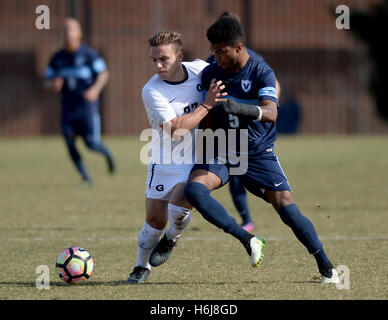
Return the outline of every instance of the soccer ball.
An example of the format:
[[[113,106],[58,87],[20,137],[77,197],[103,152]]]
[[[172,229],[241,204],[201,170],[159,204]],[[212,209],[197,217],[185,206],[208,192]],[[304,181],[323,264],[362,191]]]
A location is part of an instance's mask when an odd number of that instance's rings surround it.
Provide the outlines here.
[[[84,249],[76,246],[67,248],[60,253],[56,261],[56,266],[58,274],[61,279],[67,283],[73,284],[79,281],[88,279],[92,274],[94,261],[90,254]]]

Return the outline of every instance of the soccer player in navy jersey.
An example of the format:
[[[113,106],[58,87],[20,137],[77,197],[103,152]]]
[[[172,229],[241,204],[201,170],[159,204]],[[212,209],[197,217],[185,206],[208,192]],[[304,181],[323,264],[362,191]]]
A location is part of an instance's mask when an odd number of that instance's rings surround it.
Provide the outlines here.
[[[202,88],[208,88],[211,79],[222,80],[228,95],[228,101],[217,105],[210,112],[210,125],[213,130],[219,128],[244,130],[248,133],[247,169],[245,173],[240,176],[240,181],[248,191],[270,203],[279,215],[282,221],[291,228],[297,238],[315,258],[322,277],[322,283],[339,283],[338,273],[326,255],[313,225],[309,219],[302,215],[293,199],[288,181],[274,152],[274,143],[276,139],[275,123],[277,118],[278,104],[276,92],[276,79],[273,71],[262,57],[252,52],[248,53],[244,45],[245,36],[242,27],[239,22],[228,17],[223,17],[216,21],[207,31],[207,36],[216,61],[204,69],[202,77]],[[228,154],[217,154],[214,159],[214,163],[208,162],[204,164],[195,163],[184,191],[187,199],[202,215],[206,220],[238,239],[244,246],[250,256],[252,266],[257,267],[262,259],[265,240],[246,231],[228,213],[222,205],[211,196],[211,192],[227,183],[232,165],[228,160]]]
[[[80,23],[76,20],[68,17],[65,21],[65,43],[64,48],[55,53],[52,57],[46,70],[45,76],[46,80],[46,86],[55,92],[62,92],[61,107],[62,105],[61,120],[62,132],[71,158],[82,178],[83,184],[88,186],[92,185],[92,180],[86,169],[75,143],[77,136],[81,136],[88,148],[105,156],[110,174],[115,171],[115,163],[110,151],[101,141],[101,123],[99,111],[99,95],[109,79],[109,74],[105,63],[103,59],[95,50],[81,42],[82,32]]]
[[[248,232],[252,232],[255,228],[255,224],[251,216],[248,204],[247,197],[247,193],[243,185],[240,180],[240,175],[230,175],[229,180],[229,190],[232,196],[233,203],[237,210],[242,220],[241,226]],[[281,89],[280,84],[276,78],[276,90],[277,96],[279,99]],[[232,15],[228,12],[226,12],[220,17],[230,17],[236,19],[237,15]],[[215,62],[214,55],[211,55],[205,62],[211,63]],[[254,54],[259,55],[247,47],[246,49],[249,55]]]
[[[237,210],[242,220],[241,226],[248,232],[252,232],[255,228],[255,224],[251,216],[248,204],[247,197],[247,193],[239,178],[239,175],[230,175],[229,180],[229,190],[232,196],[233,203]],[[236,14],[229,11],[224,11],[218,18],[227,17],[237,20],[240,24],[240,17]],[[280,96],[280,84],[276,78],[276,89],[278,100]],[[213,54],[206,60],[209,64],[215,61]],[[255,54],[252,50],[246,47],[248,54]]]

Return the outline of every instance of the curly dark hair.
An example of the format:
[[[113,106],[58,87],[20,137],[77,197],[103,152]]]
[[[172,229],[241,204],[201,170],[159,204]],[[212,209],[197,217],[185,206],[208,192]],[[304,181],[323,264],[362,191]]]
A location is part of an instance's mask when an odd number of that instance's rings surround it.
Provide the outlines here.
[[[234,46],[238,43],[245,43],[245,36],[243,28],[239,22],[235,19],[229,16],[223,16],[218,19],[213,25],[211,25],[207,31],[207,37],[209,41],[213,44],[220,43],[225,43],[226,45],[230,45]]]

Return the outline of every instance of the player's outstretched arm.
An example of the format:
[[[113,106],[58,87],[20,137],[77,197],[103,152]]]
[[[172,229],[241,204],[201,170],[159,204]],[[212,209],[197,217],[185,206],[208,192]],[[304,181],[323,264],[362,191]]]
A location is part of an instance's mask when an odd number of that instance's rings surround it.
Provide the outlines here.
[[[220,92],[226,88],[222,83],[222,81],[215,82],[215,78],[210,82],[210,86],[205,98],[201,105],[192,112],[173,119],[163,124],[161,127],[169,132],[174,139],[180,139],[200,122],[217,103],[224,102],[227,100],[224,98],[227,94],[227,92]]]
[[[218,104],[216,108],[221,108],[224,112],[236,115],[247,117],[256,120],[266,122],[275,122],[277,118],[277,106],[275,102],[271,100],[262,100],[259,106],[252,105],[248,104],[240,103],[232,99],[228,99],[227,101],[222,103]]]

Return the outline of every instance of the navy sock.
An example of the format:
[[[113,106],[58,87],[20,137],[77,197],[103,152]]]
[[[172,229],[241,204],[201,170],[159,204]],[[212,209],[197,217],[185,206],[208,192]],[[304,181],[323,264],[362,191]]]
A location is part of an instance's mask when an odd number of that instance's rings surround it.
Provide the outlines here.
[[[318,267],[318,269],[322,272],[324,272],[332,269],[333,268],[334,268],[332,264],[328,258],[323,248],[322,249],[315,253],[313,255],[317,263]]]
[[[243,221],[243,225],[253,221],[250,215],[249,207],[248,206],[246,190],[245,189],[237,176],[230,176],[229,187],[235,207],[236,207]]]
[[[283,222],[290,227],[298,239],[307,249],[310,254],[313,254],[317,262],[319,270],[321,270],[329,267],[331,264],[324,251],[315,229],[313,225],[309,219],[301,214],[296,204],[291,204],[281,208],[278,212]]]
[[[75,145],[75,139],[72,139],[68,137],[65,137],[65,139],[69,153],[70,156],[72,160],[78,171],[82,177],[83,180],[87,181],[91,181],[91,180],[84,165],[82,161],[82,159]]]
[[[185,195],[188,200],[202,215],[209,222],[240,240],[244,245],[254,236],[247,232],[238,224],[234,218],[230,216],[224,207],[215,199],[210,195],[210,191],[204,184],[193,182],[187,185],[184,190]]]

